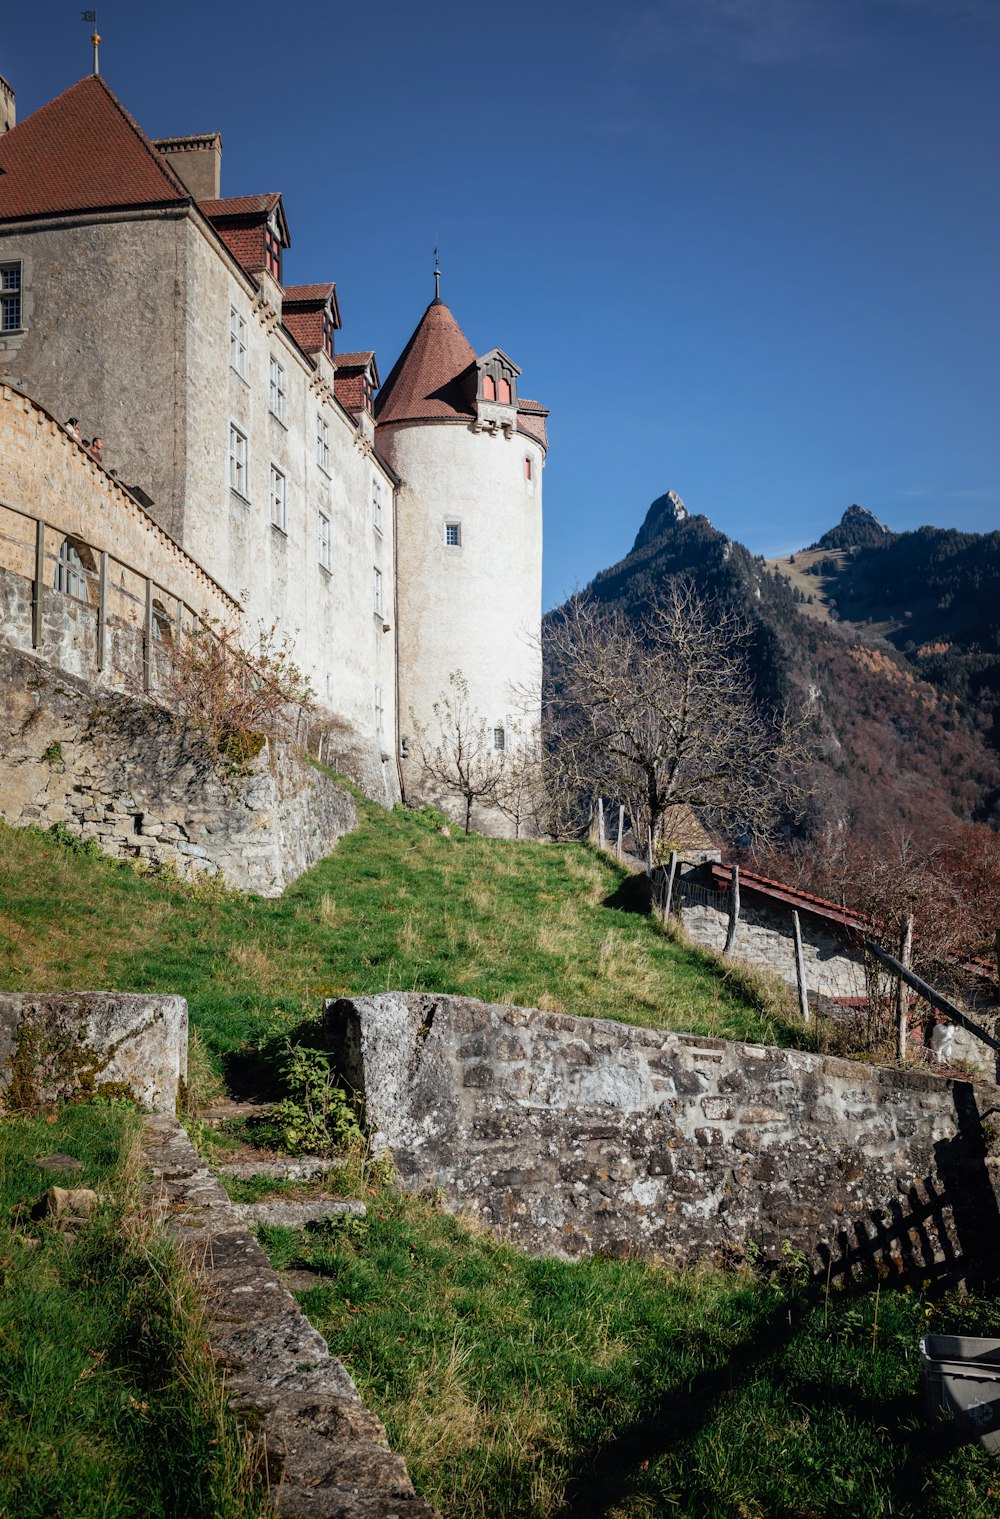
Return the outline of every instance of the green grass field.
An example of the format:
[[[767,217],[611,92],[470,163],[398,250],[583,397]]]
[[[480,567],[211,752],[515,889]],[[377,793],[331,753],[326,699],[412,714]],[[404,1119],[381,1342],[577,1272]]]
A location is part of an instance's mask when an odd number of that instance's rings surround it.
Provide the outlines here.
[[[76,850],[34,830],[0,829],[0,988],[33,990],[106,989],[179,993],[188,999],[192,1023],[217,1055],[284,1034],[318,1013],[323,995],[404,989],[463,993],[483,999],[768,1043],[809,1044],[812,1038],[783,993],[769,991],[737,967],[722,968],[710,958],[671,940],[650,917],[627,909],[630,877],[612,861],[579,844],[544,845],[442,835],[438,814],[382,810],[359,799],[359,827],[279,899],[268,900],[190,887]]]
[[[0,1121],[0,1519],[222,1519],[256,1519],[265,1512],[244,1437],[228,1412],[198,1332],[193,1294],[170,1245],[139,1219],[135,1211],[139,1169],[135,1143],[142,1122],[131,1108],[94,1106],[65,1107],[57,1115],[9,1116]],[[31,1207],[51,1184],[99,1189],[105,1199],[99,1213],[66,1234],[52,1221],[32,1221]],[[75,1156],[86,1168],[78,1180],[40,1171],[30,1162],[55,1150]]]
[[[369,1216],[299,1233],[275,1227],[260,1232],[275,1265],[320,1272],[317,1284],[297,1295],[405,1455],[418,1490],[451,1519],[822,1519],[996,1519],[1000,1512],[1000,1467],[976,1446],[953,1448],[924,1422],[919,1386],[917,1345],[922,1332],[999,1333],[998,1302],[959,1296],[932,1301],[910,1291],[830,1292],[797,1283],[794,1259],[782,1281],[708,1270],[676,1272],[648,1262],[595,1259],[574,1263],[529,1257],[427,1204],[376,1185],[360,1186]],[[233,1183],[232,1192],[247,1201],[261,1194],[261,1184]]]

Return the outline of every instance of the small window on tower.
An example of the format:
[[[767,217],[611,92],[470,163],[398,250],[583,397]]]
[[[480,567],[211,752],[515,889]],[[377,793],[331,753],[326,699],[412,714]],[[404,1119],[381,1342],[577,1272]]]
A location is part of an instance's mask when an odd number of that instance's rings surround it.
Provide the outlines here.
[[[483,398],[488,401],[496,401],[496,386],[493,377],[488,374],[483,376]]]
[[[506,739],[505,728],[501,723],[493,727],[493,747],[495,751],[500,752],[504,751],[506,746]]]
[[[462,527],[460,522],[454,521],[445,523],[444,533],[446,545],[452,547],[460,547],[462,543]]]
[[[531,482],[533,478],[533,467],[531,458],[526,456],[524,462],[524,473],[526,481]]]

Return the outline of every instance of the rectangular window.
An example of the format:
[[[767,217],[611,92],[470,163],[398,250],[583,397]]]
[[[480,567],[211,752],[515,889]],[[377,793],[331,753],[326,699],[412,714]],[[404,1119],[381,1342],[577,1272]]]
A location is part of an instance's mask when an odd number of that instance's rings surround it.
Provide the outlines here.
[[[249,499],[248,456],[247,437],[234,425],[230,426],[229,457],[229,483],[232,489],[245,499]]]
[[[383,611],[382,575],[380,570],[376,567],[373,572],[374,576],[374,611],[377,616],[382,617]]]
[[[319,563],[322,568],[329,571],[332,567],[332,547],[331,518],[324,510],[320,509],[318,514],[319,520]]]
[[[0,331],[7,332],[20,331],[22,323],[22,289],[21,262],[17,261],[0,265]]]
[[[384,727],[384,707],[383,688],[381,684],[375,684],[374,706],[375,714],[375,730],[377,735],[382,735]]]
[[[269,383],[269,404],[270,410],[283,424],[286,420],[287,402],[285,372],[281,364],[273,356],[270,360]]]
[[[380,480],[373,480],[372,497],[373,526],[380,532],[382,531],[382,486]]]
[[[286,491],[286,476],[272,464],[270,471],[270,511],[272,524],[283,532],[287,532]]]
[[[329,425],[321,415],[317,415],[316,452],[317,463],[325,472],[329,473],[330,462]]]
[[[280,239],[276,228],[270,221],[265,228],[265,266],[276,282],[281,285],[281,248]]]
[[[533,478],[533,470],[532,459],[527,455],[524,460],[524,465],[525,479],[529,482],[531,482]]]
[[[230,366],[241,378],[246,379],[247,373],[247,323],[235,308],[231,308],[230,343]]]
[[[498,725],[493,728],[493,747],[496,752],[504,751],[506,746],[506,738],[505,729],[502,725]]]
[[[445,542],[447,546],[460,547],[462,542],[461,522],[446,522],[444,529]]]

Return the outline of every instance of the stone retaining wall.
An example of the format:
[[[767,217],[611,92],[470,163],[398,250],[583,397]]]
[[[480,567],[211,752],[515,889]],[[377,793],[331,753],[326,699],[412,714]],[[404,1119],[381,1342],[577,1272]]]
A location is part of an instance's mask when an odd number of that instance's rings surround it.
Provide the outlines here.
[[[187,1075],[187,1003],[182,997],[98,992],[42,995],[0,994],[0,1106],[18,1109],[67,1101],[80,1096],[130,1097],[151,1110],[174,1113],[183,1081]]]
[[[219,874],[229,886],[274,896],[332,849],[357,820],[354,800],[286,746],[275,745],[247,765],[225,772],[195,732],[182,726],[163,708],[113,692],[101,692],[31,656],[0,645],[0,817],[15,826],[33,823],[47,829],[58,822],[111,855],[173,865],[181,875]]]
[[[810,1054],[423,994],[390,994],[326,1003],[327,1039],[344,1078],[362,1093],[377,1143],[391,1150],[406,1188],[438,1192],[451,1208],[474,1215],[528,1250],[576,1256],[593,1252],[652,1253],[683,1262],[743,1258],[751,1245],[774,1257],[788,1240],[836,1280],[875,1264],[934,1278],[964,1273],[1000,1245],[1000,1220],[980,1112],[1000,1108],[998,1088]]]

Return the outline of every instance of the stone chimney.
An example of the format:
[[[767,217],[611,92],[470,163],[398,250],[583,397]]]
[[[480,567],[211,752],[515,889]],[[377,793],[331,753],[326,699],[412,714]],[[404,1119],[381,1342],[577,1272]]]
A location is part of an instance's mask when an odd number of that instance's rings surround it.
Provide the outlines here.
[[[4,78],[0,75],[0,135],[13,127],[16,121],[15,95],[13,89]]]
[[[221,196],[221,163],[222,141],[219,132],[201,135],[154,140],[154,145],[165,158],[196,200],[215,200]]]

